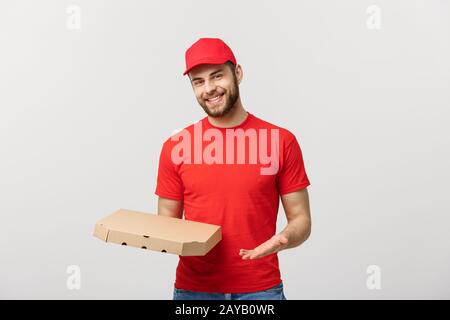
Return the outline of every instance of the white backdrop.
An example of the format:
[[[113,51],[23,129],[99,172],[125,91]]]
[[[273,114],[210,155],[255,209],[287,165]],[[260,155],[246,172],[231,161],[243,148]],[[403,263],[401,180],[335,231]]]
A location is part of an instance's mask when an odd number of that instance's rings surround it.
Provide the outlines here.
[[[173,1],[1,0],[0,11],[0,298],[17,299],[171,299],[177,256],[102,243],[91,235],[96,220],[120,208],[156,213],[155,181],[161,144],[175,129],[184,127],[205,116],[196,101],[187,78],[183,77],[185,50],[200,37],[220,37],[231,46],[245,73],[240,89],[244,108],[261,118],[291,130],[299,139],[311,184],[309,190],[313,223],[312,235],[304,245],[278,254],[287,299],[339,299],[450,298],[449,168],[450,46],[450,7],[446,0],[248,1]],[[278,224],[279,231],[287,224],[281,205]],[[70,286],[75,275],[79,275],[79,287]]]

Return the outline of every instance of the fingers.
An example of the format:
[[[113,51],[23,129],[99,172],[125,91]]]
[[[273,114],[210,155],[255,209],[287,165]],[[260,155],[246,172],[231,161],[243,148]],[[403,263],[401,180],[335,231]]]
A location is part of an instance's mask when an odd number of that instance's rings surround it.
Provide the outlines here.
[[[275,235],[269,240],[252,250],[244,249],[240,249],[239,254],[242,258],[244,260],[260,258],[272,253],[277,252],[277,249],[288,243],[288,239],[283,235]]]
[[[245,260],[251,260],[256,258],[257,257],[251,254],[244,254],[246,255],[242,255],[242,259]]]
[[[255,258],[255,254],[254,250],[252,250],[240,249],[239,255],[241,256],[243,260],[246,260]]]
[[[288,243],[288,240],[285,236],[281,235],[279,239],[279,241],[281,244],[285,244]]]

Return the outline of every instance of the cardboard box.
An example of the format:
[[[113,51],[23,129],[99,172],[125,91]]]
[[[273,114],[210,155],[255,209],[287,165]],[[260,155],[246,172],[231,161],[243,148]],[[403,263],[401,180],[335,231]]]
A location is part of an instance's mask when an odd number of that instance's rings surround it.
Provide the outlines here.
[[[98,221],[95,226],[94,236],[104,241],[124,245],[150,250],[175,254],[183,256],[205,256],[222,238],[220,226],[146,213],[124,209],[120,209],[112,214]]]

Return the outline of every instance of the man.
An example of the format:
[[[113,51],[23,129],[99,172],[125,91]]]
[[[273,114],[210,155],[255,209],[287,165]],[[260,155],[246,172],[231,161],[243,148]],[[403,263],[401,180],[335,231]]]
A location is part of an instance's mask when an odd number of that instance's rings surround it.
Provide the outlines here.
[[[173,217],[186,219],[222,226],[222,240],[204,256],[180,256],[174,286],[174,299],[285,299],[278,261],[277,253],[285,249],[297,247],[310,236],[311,220],[307,188],[310,184],[304,166],[301,149],[295,136],[287,130],[262,120],[244,109],[239,94],[239,85],[243,77],[243,72],[232,51],[222,40],[215,38],[201,38],[185,52],[186,69],[183,75],[188,74],[196,99],[208,116],[167,139],[163,145],[160,156],[157,183],[155,194],[159,196],[158,203],[158,214]],[[276,235],[276,223],[280,197],[289,224]]]

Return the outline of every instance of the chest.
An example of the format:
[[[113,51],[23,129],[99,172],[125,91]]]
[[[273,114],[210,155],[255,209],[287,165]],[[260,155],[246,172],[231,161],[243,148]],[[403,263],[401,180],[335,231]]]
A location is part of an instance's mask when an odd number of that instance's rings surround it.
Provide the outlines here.
[[[180,168],[180,173],[183,184],[185,188],[185,195],[215,195],[219,194],[228,195],[263,195],[269,193],[271,194],[277,191],[276,179],[277,175],[263,175],[261,172],[261,165],[255,164],[215,164],[211,165],[205,164],[183,164]]]

